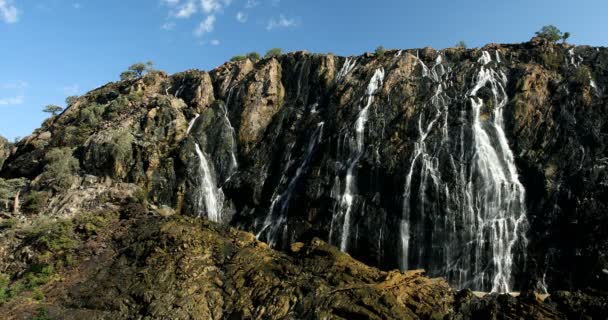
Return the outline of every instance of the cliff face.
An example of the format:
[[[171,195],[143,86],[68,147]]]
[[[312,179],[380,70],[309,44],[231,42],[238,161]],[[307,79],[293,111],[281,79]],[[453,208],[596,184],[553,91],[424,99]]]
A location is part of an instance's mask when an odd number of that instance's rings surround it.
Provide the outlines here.
[[[552,290],[588,287],[608,289],[607,174],[607,133],[605,88],[608,84],[608,51],[603,48],[556,46],[541,41],[518,45],[489,45],[479,50],[449,49],[438,51],[429,48],[347,58],[301,52],[265,60],[228,63],[208,72],[194,70],[170,76],[157,72],[136,80],[109,84],[86,95],[19,144],[2,169],[2,176],[36,178],[43,170],[45,154],[53,148],[71,147],[80,163],[81,173],[137,184],[145,189],[148,200],[158,206],[168,206],[183,214],[201,216],[250,231],[275,248],[288,249],[292,243],[320,238],[367,263],[385,270],[425,268],[430,275],[446,277],[452,286],[485,291],[510,291],[533,287]]]
[[[9,154],[9,146],[8,142],[4,137],[0,136],[0,168],[2,168],[4,162],[8,156]]]

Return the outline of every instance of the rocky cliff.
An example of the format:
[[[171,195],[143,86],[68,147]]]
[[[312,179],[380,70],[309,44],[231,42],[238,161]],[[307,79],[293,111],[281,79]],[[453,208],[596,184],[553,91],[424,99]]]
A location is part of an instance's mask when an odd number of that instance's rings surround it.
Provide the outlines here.
[[[2,167],[4,162],[8,156],[10,152],[9,148],[9,144],[7,140],[4,137],[0,136],[0,168]]]
[[[0,171],[4,178],[28,178],[33,182],[25,189],[43,191],[49,150],[69,148],[80,166],[76,175],[135,184],[149,203],[250,231],[273,248],[288,250],[293,243],[322,239],[364,262],[384,270],[424,268],[432,277],[445,277],[454,288],[501,292],[531,289],[555,291],[591,288],[606,290],[608,286],[607,156],[606,87],[608,83],[608,52],[605,48],[575,47],[536,40],[529,43],[509,45],[492,44],[480,49],[404,50],[348,58],[299,52],[259,61],[229,62],[209,72],[193,70],[169,76],[159,71],[134,80],[108,84],[81,97],[61,115],[48,120],[40,129],[18,143]]]

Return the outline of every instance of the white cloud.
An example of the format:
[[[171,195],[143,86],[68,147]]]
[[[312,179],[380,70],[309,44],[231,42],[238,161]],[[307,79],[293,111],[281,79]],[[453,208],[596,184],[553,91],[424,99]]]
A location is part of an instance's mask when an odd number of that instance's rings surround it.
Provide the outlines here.
[[[10,97],[6,98],[0,98],[0,105],[18,105],[23,104],[24,100],[24,96],[23,95],[19,95],[19,96]]]
[[[164,23],[161,27],[161,29],[169,31],[174,29],[176,25],[175,23],[171,22],[168,22]]]
[[[162,0],[161,2],[169,6],[173,6],[177,5],[180,1],[181,0]]]
[[[19,15],[19,11],[15,5],[14,4],[13,0],[0,0],[0,20],[4,21],[6,23],[15,23],[18,21]]]
[[[82,4],[80,3],[74,3],[73,6],[74,9],[80,9],[82,8]]]
[[[247,21],[248,17],[249,16],[245,13],[241,11],[239,11],[236,15],[236,20],[241,23],[245,23]]]
[[[11,90],[21,89],[25,89],[28,85],[28,83],[23,81],[16,81],[18,82],[10,83],[0,84],[0,89]]]
[[[217,18],[213,15],[209,15],[211,16],[208,16],[202,21],[194,32],[194,33],[197,37],[201,37],[207,33],[213,32],[216,19]]]
[[[178,9],[174,14],[175,17],[180,18],[188,18],[194,14],[196,13],[197,9],[196,5],[193,1],[189,1],[178,8]]]
[[[298,22],[293,18],[288,18],[281,14],[278,19],[272,18],[269,21],[266,28],[268,30],[272,30],[276,28],[287,28],[294,27],[298,25]]]
[[[18,82],[10,83],[0,84],[0,105],[16,105],[23,104],[25,99],[25,90],[29,84],[23,81],[16,81]]]
[[[247,0],[246,5],[245,3],[245,8],[250,9],[248,8],[253,8],[259,5],[259,1],[253,0]]]
[[[220,40],[214,39],[210,41],[210,44],[214,46],[216,46],[220,45],[221,41],[220,43]]]
[[[217,0],[201,0],[201,5],[203,12],[208,13],[212,13],[218,11],[222,9],[222,4]]]

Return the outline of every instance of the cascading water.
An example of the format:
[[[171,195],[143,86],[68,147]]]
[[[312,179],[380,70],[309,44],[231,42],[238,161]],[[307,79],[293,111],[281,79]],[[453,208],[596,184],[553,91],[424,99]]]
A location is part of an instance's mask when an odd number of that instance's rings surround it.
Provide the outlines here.
[[[305,156],[296,171],[294,176],[290,180],[283,192],[277,193],[284,184],[280,183],[275,192],[272,198],[272,202],[261,230],[257,233],[256,238],[265,240],[271,247],[275,247],[279,240],[286,235],[289,204],[296,186],[299,180],[306,171],[317,147],[322,140],[324,123],[320,122],[314,131],[309,141]],[[281,182],[285,181],[282,178]]]
[[[213,178],[213,172],[209,163],[204,153],[201,149],[199,143],[195,141],[195,150],[199,159],[199,180],[198,193],[196,197],[196,210],[199,216],[204,212],[206,212],[208,219],[215,222],[222,222],[223,202],[224,196],[222,190],[216,187],[216,184]],[[196,114],[195,118],[189,124],[187,132],[189,134],[200,115]]]
[[[470,110],[460,110],[460,142],[448,135],[450,129],[448,121],[451,102],[456,100],[449,97],[447,92],[451,85],[449,68],[443,67],[440,57],[431,70],[421,62],[423,77],[430,79],[436,91],[428,107],[421,110],[418,122],[419,139],[415,144],[405,183],[402,220],[400,225],[401,241],[400,268],[405,269],[410,267],[425,268],[430,274],[446,276],[451,283],[457,287],[496,292],[506,292],[512,289],[512,274],[516,247],[519,255],[525,254],[525,233],[526,221],[523,185],[519,182],[513,154],[509,147],[504,131],[503,110],[509,100],[504,89],[508,80],[504,74],[491,68],[491,64],[499,65],[500,55],[496,53],[497,61],[493,62],[489,53],[484,51],[479,61],[480,66],[472,89],[468,92],[469,100]],[[484,111],[484,101],[476,96],[483,87],[489,87],[492,94],[491,105],[493,110]],[[435,129],[440,135],[430,135]]]
[[[351,150],[351,154],[348,160],[345,181],[345,187],[339,202],[339,207],[336,214],[332,217],[330,241],[332,241],[335,229],[339,222],[338,221],[342,222],[339,245],[342,251],[347,251],[350,235],[352,206],[356,189],[356,176],[355,169],[360,159],[364,152],[364,146],[365,127],[369,117],[369,108],[373,105],[375,92],[382,86],[385,73],[383,67],[376,70],[369,83],[366,91],[367,101],[366,105],[359,113],[355,125],[355,141],[350,143]]]
[[[355,68],[356,64],[356,59],[346,58],[346,60],[344,64],[339,72],[336,77],[336,81],[338,82],[342,82],[347,75]]]
[[[234,173],[234,171],[238,169],[238,163],[236,155],[235,129],[233,127],[229,119],[227,107],[224,105],[220,105],[222,106],[223,118],[227,127],[230,130],[231,156],[230,173]],[[228,176],[228,181],[231,177],[232,176]]]

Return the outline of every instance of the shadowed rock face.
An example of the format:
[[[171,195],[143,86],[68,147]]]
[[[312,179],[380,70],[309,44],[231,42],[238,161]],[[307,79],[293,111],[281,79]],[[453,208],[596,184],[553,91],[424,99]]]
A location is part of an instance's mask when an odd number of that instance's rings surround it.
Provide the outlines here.
[[[607,288],[607,269],[608,217],[606,213],[607,163],[606,88],[608,84],[608,50],[599,48],[554,45],[542,42],[517,45],[489,45],[480,50],[448,49],[439,52],[432,49],[389,51],[382,57],[371,55],[347,58],[299,52],[254,63],[247,61],[228,63],[208,72],[193,70],[171,76],[156,72],[136,80],[109,84],[88,94],[22,142],[4,165],[2,176],[35,178],[42,171],[44,153],[52,147],[73,146],[84,173],[135,183],[145,188],[152,203],[171,206],[181,213],[205,216],[208,209],[199,200],[204,181],[212,181],[224,197],[219,221],[250,231],[277,248],[288,249],[292,243],[318,237],[383,270],[424,268],[432,276],[444,276],[454,287],[488,291],[503,291],[537,287],[552,290],[587,287]],[[131,136],[120,158],[111,151],[119,136]],[[196,145],[209,163],[211,177],[206,177]],[[90,113],[98,112],[97,121],[88,121]]]

